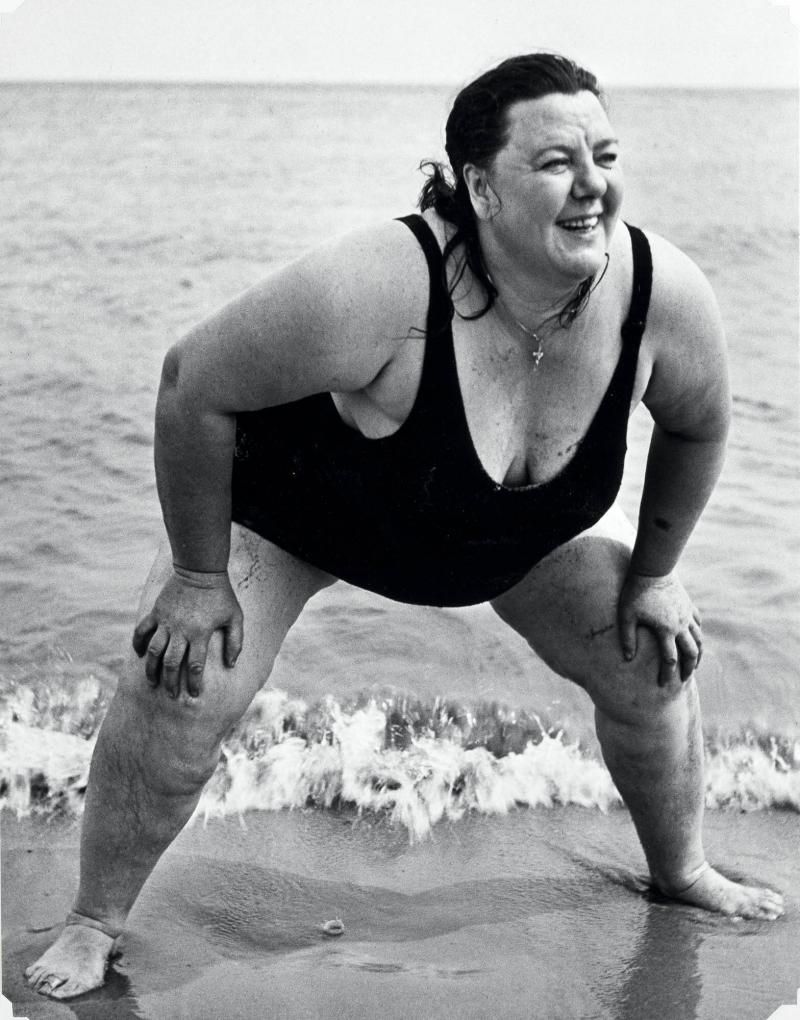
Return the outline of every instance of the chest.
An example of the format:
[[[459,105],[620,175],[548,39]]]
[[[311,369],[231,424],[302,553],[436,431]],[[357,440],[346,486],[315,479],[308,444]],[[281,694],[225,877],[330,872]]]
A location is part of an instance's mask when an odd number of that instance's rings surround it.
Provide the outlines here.
[[[556,476],[576,453],[593,422],[615,372],[621,351],[620,322],[607,318],[601,327],[589,319],[568,330],[558,330],[543,338],[539,346],[530,337],[511,337],[482,321],[459,323],[454,329],[454,351],[459,383],[470,440],[488,477],[507,486],[539,484]],[[534,351],[543,352],[535,359]]]
[[[599,338],[582,329],[551,338],[537,367],[527,344],[517,344],[500,336],[489,321],[462,322],[456,319],[453,326],[453,354],[457,389],[451,391],[462,403],[467,432],[464,440],[472,445],[486,476],[507,486],[539,484],[556,476],[577,452],[607,391],[621,352],[620,322],[610,323]],[[369,388],[360,392],[333,396],[339,413],[344,422],[369,438],[383,438],[398,430],[414,406],[422,372],[424,345],[410,343]]]
[[[531,352],[536,348],[531,338],[508,335],[491,312],[473,321],[455,316],[452,323],[453,367],[457,388],[448,392],[462,402],[468,441],[487,477],[510,487],[541,484],[557,476],[575,455],[588,432],[612,382],[622,350],[622,326],[631,296],[626,274],[620,287],[611,288],[603,301],[598,293],[588,314],[582,316],[567,330],[559,330],[542,338],[543,355],[537,366]],[[381,438],[396,432],[411,412],[417,397],[427,342],[442,342],[444,337],[427,341],[418,337],[408,340],[370,386],[358,393],[333,395],[341,420],[369,438]],[[647,386],[649,372],[646,345],[638,359],[630,409],[639,402]]]

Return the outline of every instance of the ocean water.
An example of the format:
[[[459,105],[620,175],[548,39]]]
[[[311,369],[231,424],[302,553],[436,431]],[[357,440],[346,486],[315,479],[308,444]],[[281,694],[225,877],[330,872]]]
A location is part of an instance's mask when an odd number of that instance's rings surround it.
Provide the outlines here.
[[[139,590],[162,530],[152,471],[153,414],[161,360],[168,346],[196,321],[283,261],[338,232],[411,211],[421,184],[419,160],[438,156],[450,93],[445,89],[317,86],[0,85],[0,134],[4,215],[0,230],[4,441],[0,450],[2,606],[0,617],[0,804],[18,813],[79,814],[93,742],[130,637]],[[797,98],[788,92],[625,91],[610,96],[610,113],[622,140],[627,179],[626,219],[667,236],[699,262],[715,288],[730,342],[735,418],[725,473],[683,560],[683,578],[702,610],[710,651],[701,673],[708,747],[707,802],[712,809],[800,812],[800,751],[797,355]],[[352,805],[424,840],[441,820],[569,804],[610,812],[620,801],[593,743],[588,705],[549,674],[486,610],[410,610],[341,585],[315,598],[291,636],[270,683],[231,738],[199,810],[207,816],[291,807]],[[634,517],[649,431],[646,413],[633,419],[623,500]]]

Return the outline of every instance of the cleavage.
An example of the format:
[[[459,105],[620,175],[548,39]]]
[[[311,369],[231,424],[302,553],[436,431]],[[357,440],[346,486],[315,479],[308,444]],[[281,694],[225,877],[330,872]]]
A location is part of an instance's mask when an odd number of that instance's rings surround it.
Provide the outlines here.
[[[475,454],[485,474],[496,483],[508,487],[539,485],[550,481],[560,474],[576,453],[589,428],[607,387],[613,368],[607,371],[603,365],[586,366],[581,359],[551,351],[550,365],[546,365],[547,354],[537,369],[527,358],[527,350],[509,346],[505,350],[491,347],[492,339],[485,337],[485,347],[473,341],[481,339],[469,329],[454,332],[454,348],[458,382],[468,430]]]

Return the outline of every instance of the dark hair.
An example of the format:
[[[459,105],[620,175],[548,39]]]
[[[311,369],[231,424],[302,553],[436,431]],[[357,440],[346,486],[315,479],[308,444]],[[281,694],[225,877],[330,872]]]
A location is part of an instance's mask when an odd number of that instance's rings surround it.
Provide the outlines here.
[[[476,222],[463,172],[467,162],[486,169],[508,139],[508,108],[515,102],[540,98],[554,93],[571,94],[588,91],[605,101],[595,76],[566,57],[549,51],[511,57],[480,76],[460,91],[454,102],[446,124],[445,147],[451,168],[431,160],[423,161],[419,168],[429,174],[418,199],[421,211],[433,208],[438,215],[456,227],[456,231],[446,244],[443,253],[443,265],[459,245],[464,245],[464,255],[449,289],[451,296],[467,266],[482,284],[487,294],[487,304],[471,318],[478,318],[491,308],[498,292],[488,277],[481,253]],[[560,314],[561,323],[572,320],[583,305],[593,282],[590,278],[582,284],[577,294]]]

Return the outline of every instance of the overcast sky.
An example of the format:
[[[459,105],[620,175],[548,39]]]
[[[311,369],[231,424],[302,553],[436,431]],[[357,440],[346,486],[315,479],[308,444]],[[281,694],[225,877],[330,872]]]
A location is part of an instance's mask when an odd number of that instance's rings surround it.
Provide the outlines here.
[[[0,79],[349,81],[459,83],[507,55],[539,48],[558,49],[586,64],[607,84],[746,86],[796,86],[798,78],[798,36],[787,5],[770,0],[21,0],[0,0],[0,45]]]

